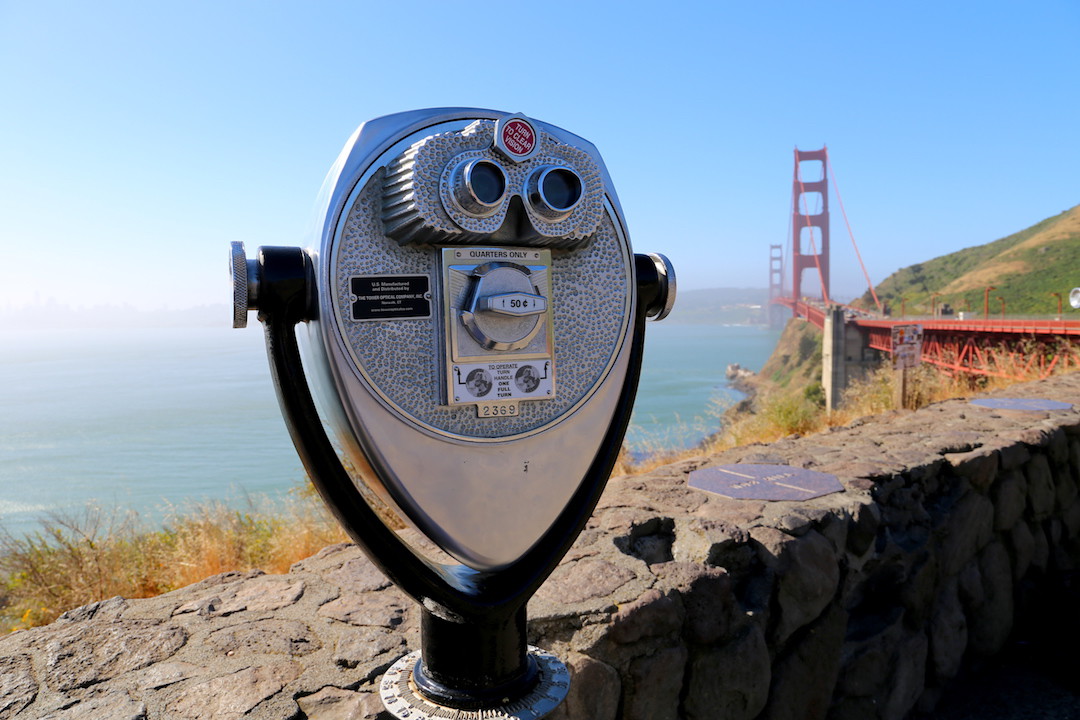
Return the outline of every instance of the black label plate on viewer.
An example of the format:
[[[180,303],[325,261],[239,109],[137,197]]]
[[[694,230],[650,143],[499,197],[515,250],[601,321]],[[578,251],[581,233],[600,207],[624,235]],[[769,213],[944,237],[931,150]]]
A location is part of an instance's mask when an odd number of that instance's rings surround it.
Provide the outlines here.
[[[426,275],[366,275],[350,277],[350,299],[352,320],[359,321],[413,319],[425,319],[431,317],[430,277]]]

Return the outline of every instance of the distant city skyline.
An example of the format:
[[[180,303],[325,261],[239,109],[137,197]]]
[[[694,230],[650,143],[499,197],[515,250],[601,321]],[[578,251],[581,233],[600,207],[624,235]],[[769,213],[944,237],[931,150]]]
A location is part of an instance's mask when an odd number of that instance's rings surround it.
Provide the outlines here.
[[[691,2],[662,7],[553,2],[522,16],[451,9],[431,0],[411,4],[195,2],[169,6],[114,0],[91,4],[0,0],[0,87],[7,110],[0,117],[0,310],[53,301],[76,308],[109,304],[175,310],[229,301],[225,255],[231,240],[243,240],[251,254],[258,245],[306,245],[315,196],[328,168],[357,124],[377,116],[421,107],[470,106],[522,112],[584,136],[600,149],[624,208],[635,250],[668,254],[684,289],[768,285],[769,245],[788,243],[793,149],[828,148],[845,209],[874,283],[904,266],[1003,237],[1079,204],[1080,131],[1080,5],[1062,0],[1018,5],[1003,2],[777,5]],[[866,290],[837,201],[832,197],[832,295],[855,296]]]

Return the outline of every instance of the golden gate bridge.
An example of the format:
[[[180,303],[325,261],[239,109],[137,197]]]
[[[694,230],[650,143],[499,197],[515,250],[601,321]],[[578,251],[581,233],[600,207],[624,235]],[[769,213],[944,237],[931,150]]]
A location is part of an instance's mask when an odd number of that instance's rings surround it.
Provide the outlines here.
[[[1080,320],[1064,320],[1061,314],[1061,296],[1058,292],[1058,315],[1046,318],[1007,317],[1003,298],[1000,316],[991,317],[989,305],[991,286],[985,288],[983,318],[972,318],[970,312],[952,316],[939,314],[935,300],[929,318],[908,318],[904,308],[900,318],[890,317],[877,296],[852,233],[829,160],[827,146],[819,150],[803,151],[796,148],[792,192],[789,280],[785,271],[783,245],[770,245],[770,322],[775,325],[780,321],[778,310],[783,307],[822,330],[839,334],[832,351],[841,353],[844,363],[866,363],[866,349],[892,355],[900,349],[894,346],[897,326],[919,325],[921,332],[921,362],[933,364],[950,373],[1019,379],[1048,376],[1052,372],[1080,366]],[[830,241],[829,184],[830,178],[874,307],[870,309],[858,308],[831,301],[829,294]],[[815,274],[820,290],[820,297],[807,297],[803,292],[803,274],[808,271]],[[821,162],[819,179],[804,178],[803,163]],[[842,329],[828,327],[831,314],[833,323],[842,323]],[[810,196],[816,196],[815,211],[810,210]]]

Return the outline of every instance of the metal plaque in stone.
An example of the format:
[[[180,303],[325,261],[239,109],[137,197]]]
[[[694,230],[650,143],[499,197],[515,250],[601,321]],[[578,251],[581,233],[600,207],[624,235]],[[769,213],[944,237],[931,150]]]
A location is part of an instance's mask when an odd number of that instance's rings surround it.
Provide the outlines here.
[[[1053,400],[1038,398],[981,398],[972,400],[970,404],[991,409],[1038,412],[1058,410],[1073,410],[1072,404]]]
[[[735,499],[746,499],[776,501],[801,501],[844,490],[835,475],[790,466],[774,465],[734,464],[701,469],[690,472],[689,487]]]

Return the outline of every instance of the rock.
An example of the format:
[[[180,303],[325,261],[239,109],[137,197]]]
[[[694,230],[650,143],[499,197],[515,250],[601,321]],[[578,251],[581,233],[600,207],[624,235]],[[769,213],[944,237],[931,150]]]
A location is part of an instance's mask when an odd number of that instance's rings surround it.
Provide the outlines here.
[[[78,622],[65,626],[48,641],[44,650],[47,682],[62,691],[94,685],[131,671],[141,669],[170,657],[187,642],[188,633],[178,626],[154,621],[134,620],[101,623],[97,622]]]
[[[200,672],[202,668],[187,662],[164,661],[153,665],[146,669],[141,675],[137,685],[140,689],[160,689],[192,677]]]
[[[1080,491],[1079,492],[1076,482],[1066,467],[1063,471],[1055,473],[1056,481],[1056,511],[1061,514],[1066,513],[1073,505]]]
[[[663,594],[655,589],[650,589],[634,602],[620,607],[612,619],[608,636],[614,642],[621,644],[630,644],[645,638],[661,637],[676,634],[681,630],[683,621],[683,607],[673,596]]]
[[[219,614],[220,607],[222,603],[221,597],[217,595],[206,595],[183,604],[179,606],[173,611],[172,616],[174,617],[187,614],[194,614],[199,617],[210,617]]]
[[[221,654],[232,655],[238,651],[246,653],[265,653],[295,656],[302,656],[318,650],[322,644],[306,624],[296,620],[276,619],[262,619],[229,626],[213,631],[206,641]]]
[[[1012,570],[1006,550],[1000,542],[994,542],[985,549],[978,560],[983,591],[983,601],[968,607],[969,629],[969,650],[979,657],[990,657],[998,653],[1005,645],[1013,626],[1013,593]]]
[[[354,544],[342,542],[326,546],[313,555],[295,563],[289,568],[289,573],[294,575],[313,574],[326,578],[330,573],[339,568],[347,561],[354,558],[367,558],[360,548]]]
[[[829,712],[829,720],[867,720],[880,717],[880,709],[876,701],[870,698],[839,697]]]
[[[201,615],[228,615],[247,610],[254,612],[267,612],[277,610],[296,603],[304,593],[305,587],[303,581],[291,581],[287,578],[260,575],[204,595],[180,606],[173,612],[174,616],[189,613],[195,613]]]
[[[287,578],[275,579],[268,578],[255,580],[242,586],[234,597],[226,599],[219,612],[224,615],[243,610],[254,612],[267,612],[277,610],[297,602],[304,593],[305,585],[302,581],[290,582]]]
[[[925,670],[928,651],[928,642],[926,636],[920,632],[906,638],[897,650],[895,658],[895,669],[890,688],[883,706],[882,719],[887,720],[903,720],[910,712],[924,691],[926,674]]]
[[[358,556],[345,561],[339,568],[327,573],[327,580],[338,585],[344,591],[355,593],[373,592],[389,588],[392,584],[372,562],[365,556]]]
[[[911,626],[920,626],[925,623],[932,611],[933,601],[942,577],[936,555],[922,550],[913,557],[912,565],[899,589],[899,599],[906,611],[906,622]]]
[[[61,711],[46,715],[40,720],[148,720],[146,704],[133,698],[128,692],[116,691],[103,696],[81,701]]]
[[[857,557],[864,555],[871,547],[876,539],[881,520],[881,512],[874,503],[861,503],[856,506],[851,515],[851,520],[847,535],[847,550]]]
[[[865,626],[866,630],[857,631],[856,637],[849,637],[841,649],[841,670],[837,683],[836,696],[854,698],[876,698],[888,691],[888,682],[894,670],[894,656],[903,634],[903,611],[897,608],[887,616],[872,618],[854,618],[857,624]]]
[[[1060,427],[1048,428],[1049,435],[1047,445],[1047,452],[1050,460],[1053,464],[1058,465],[1067,463],[1069,455],[1069,442],[1068,437],[1064,430]]]
[[[980,491],[985,492],[995,477],[999,463],[999,452],[991,448],[982,447],[969,451],[945,454],[945,458],[957,474],[969,480],[972,486]]]
[[[846,511],[839,509],[834,509],[823,517],[821,521],[816,526],[817,531],[830,542],[836,554],[843,554],[847,544],[847,535],[851,526],[851,520]]]
[[[571,682],[567,697],[559,709],[567,720],[616,720],[620,696],[622,691],[620,678],[617,671],[605,663],[584,655],[574,654],[566,659],[566,663],[571,673]]]
[[[712,644],[727,639],[740,611],[735,600],[730,574],[722,568],[704,567],[696,564],[673,562],[652,567],[664,586],[676,589],[681,595],[682,605],[685,616],[685,637],[689,642],[697,644]]]
[[[958,577],[958,591],[960,599],[965,608],[969,612],[983,603],[985,599],[985,591],[977,559],[973,558],[964,568]]]
[[[332,662],[342,667],[353,669],[362,665],[366,667],[374,663],[376,667],[369,669],[368,675],[373,675],[387,668],[399,657],[406,653],[406,642],[404,637],[399,633],[377,627],[361,627],[342,634],[336,644]]]
[[[185,598],[193,598],[185,602],[180,602],[173,607],[173,616],[194,612],[213,603],[215,613],[222,597],[231,597],[245,581],[264,576],[264,572],[260,570],[254,570],[246,573],[232,572],[221,573],[179,590],[169,593],[162,597],[178,600]]]
[[[778,587],[776,597],[779,609],[779,617],[776,622],[775,641],[779,646],[795,631],[817,618],[835,595],[839,580],[839,570],[836,556],[828,540],[814,530],[798,538],[793,538],[771,528],[755,528],[750,534],[760,545],[759,555],[776,573]]]
[[[261,703],[279,692],[288,683],[296,679],[300,673],[300,667],[291,663],[276,664],[245,668],[183,689],[167,706],[167,716],[172,720],[235,720],[249,712]],[[292,716],[277,714],[278,719],[286,720]],[[260,716],[260,720],[270,720],[269,717]]]
[[[929,624],[929,660],[934,679],[941,684],[957,675],[968,643],[968,633],[967,620],[960,602],[956,578],[949,578],[944,583],[938,595]]]
[[[834,604],[805,632],[797,634],[788,650],[775,661],[767,706],[760,716],[760,720],[808,720],[825,718],[832,699],[840,668],[841,650],[847,623],[847,613]]]
[[[624,688],[624,706],[623,719],[628,720],[677,720],[680,696],[683,684],[683,676],[688,654],[685,647],[677,646],[657,650],[653,654],[636,659],[629,665],[628,676],[631,684],[629,688]]]
[[[407,609],[413,603],[396,592],[379,592],[377,593],[345,593],[336,599],[321,606],[316,613],[320,616],[326,617],[356,626],[367,626],[393,628],[402,624],[406,616]]]
[[[741,569],[748,566],[753,554],[748,546],[749,534],[746,530],[723,521],[692,517],[678,522],[672,550],[675,561],[722,567],[730,569]]]
[[[1040,571],[1046,571],[1049,561],[1049,543],[1043,528],[1040,524],[1032,522],[1030,525],[1031,534],[1033,539],[1033,548],[1031,564],[1035,568]]]
[[[1064,510],[1063,521],[1064,528],[1068,536],[1073,539],[1080,537],[1080,503],[1073,503]]]
[[[942,571],[946,576],[956,574],[989,540],[993,532],[995,512],[993,504],[985,495],[975,492],[968,492],[963,495],[951,511],[941,516],[936,531],[941,539],[939,554],[939,559]]]
[[[994,503],[994,529],[998,531],[1007,531],[1014,527],[1022,517],[1027,504],[1027,481],[1023,474],[1016,470],[1003,472],[995,484],[991,496]]]
[[[121,597],[117,596],[99,602],[95,602],[63,613],[59,616],[58,621],[65,622],[81,622],[93,619],[104,621],[109,620],[118,620],[128,608],[129,604]]]
[[[790,535],[801,536],[810,530],[823,524],[832,513],[825,508],[794,505],[787,503],[774,503],[767,507],[763,517],[764,522]]]
[[[674,521],[670,518],[648,517],[647,519],[628,522],[628,533],[613,539],[616,545],[625,553],[650,564],[667,562],[673,560],[672,551]]]
[[[35,699],[38,690],[29,655],[17,655],[16,656],[0,658],[0,720],[8,720],[18,717],[21,711]]]
[[[757,717],[767,703],[771,678],[771,667],[768,650],[763,633],[757,625],[749,625],[729,643],[716,647],[695,649],[690,663],[685,707],[688,720],[710,720],[717,717],[726,720],[750,720]]]
[[[537,593],[536,597],[544,601],[562,604],[575,604],[608,596],[633,579],[635,575],[632,571],[603,560],[588,558],[560,565]]]
[[[1024,469],[1028,484],[1028,510],[1033,520],[1040,521],[1048,517],[1054,510],[1056,499],[1056,494],[1051,475],[1050,469],[1045,456],[1038,454],[1031,458]]]
[[[1013,558],[1013,575],[1015,580],[1019,580],[1026,575],[1034,556],[1035,546],[1035,541],[1027,522],[1019,522],[1014,527],[1011,532],[1007,535]]]
[[[356,692],[330,686],[323,688],[316,693],[298,698],[296,702],[308,720],[375,720],[384,710],[381,698],[374,692]]]
[[[1030,459],[1031,455],[1027,447],[1023,444],[1012,442],[1001,447],[999,451],[1000,463],[1001,469],[1006,470],[1019,468],[1025,464]]]
[[[890,492],[889,501],[883,505],[882,510],[883,521],[896,531],[901,533],[909,531],[912,525],[925,525],[929,519],[924,503],[924,491],[919,487],[901,487]]]
[[[1054,547],[1058,547],[1062,544],[1063,524],[1059,518],[1050,518],[1044,525],[1050,545]]]

